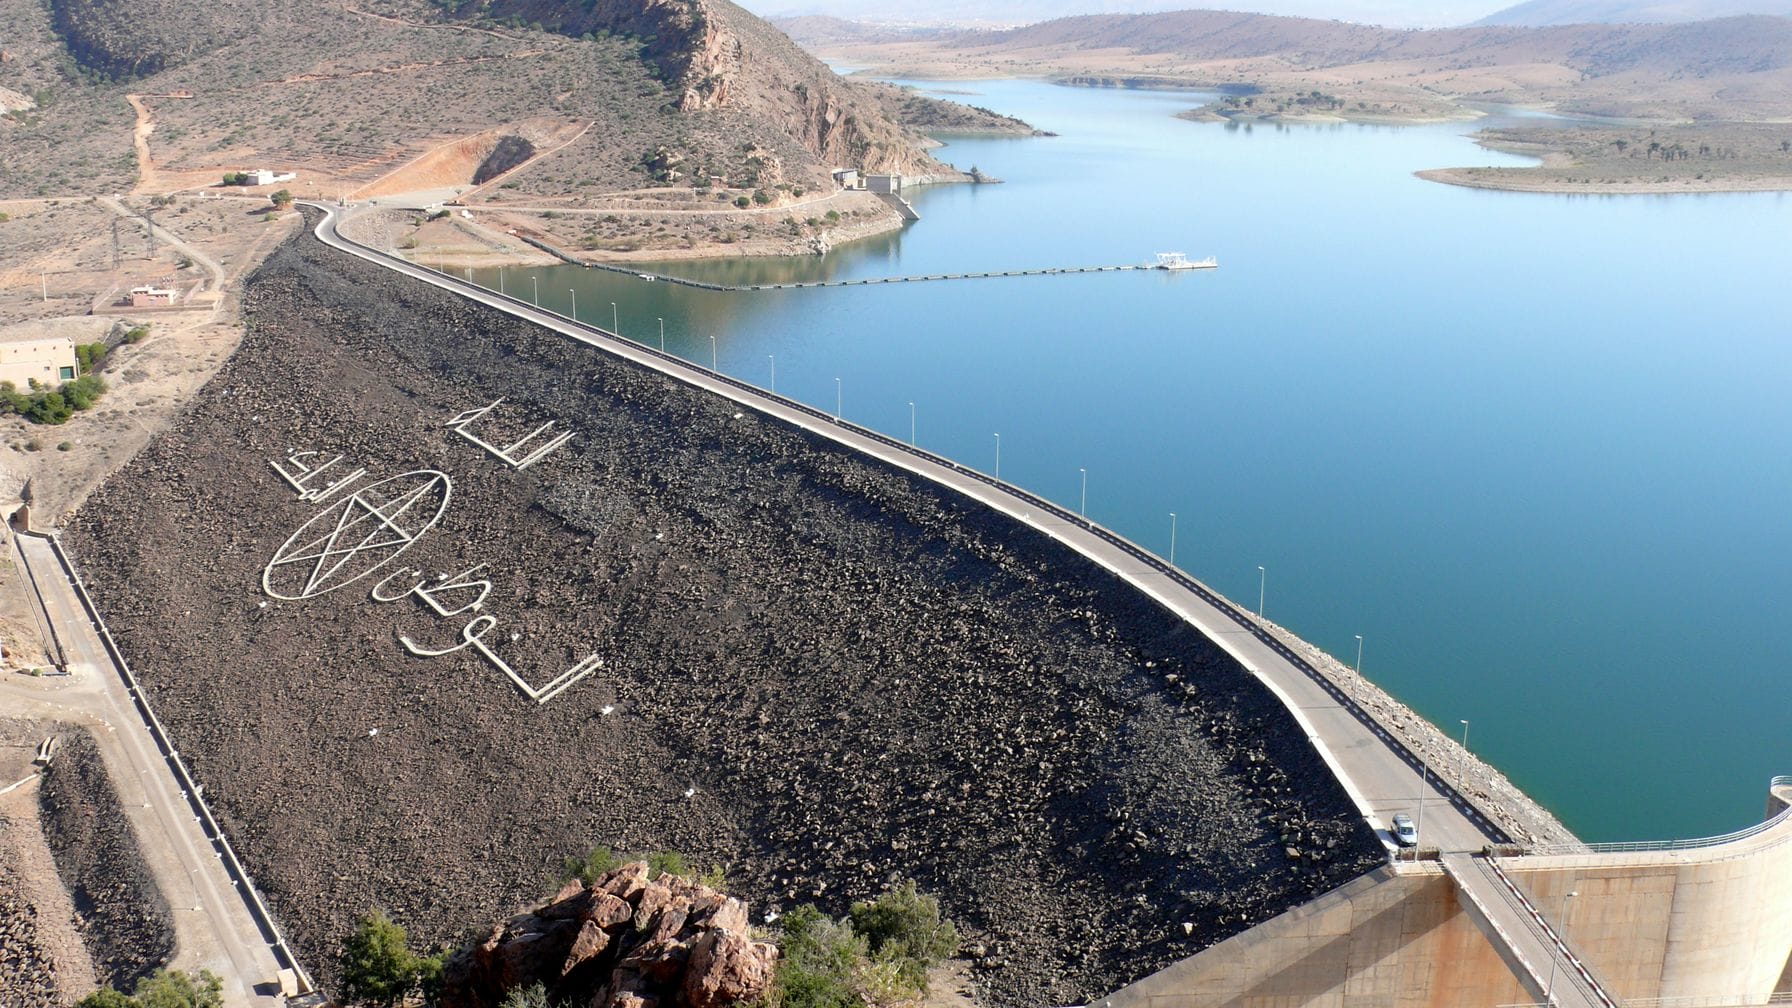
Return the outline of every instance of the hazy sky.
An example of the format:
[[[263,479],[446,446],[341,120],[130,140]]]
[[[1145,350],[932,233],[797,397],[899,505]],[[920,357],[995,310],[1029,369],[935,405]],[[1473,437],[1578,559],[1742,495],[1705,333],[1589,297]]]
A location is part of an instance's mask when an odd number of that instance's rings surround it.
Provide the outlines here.
[[[1400,27],[1432,27],[1464,24],[1515,4],[1519,0],[1215,0],[1205,3],[1195,0],[1051,0],[1029,3],[1012,0],[961,0],[948,4],[916,0],[892,5],[861,0],[736,0],[741,6],[765,16],[798,13],[830,13],[843,17],[895,19],[908,10],[913,17],[936,16],[935,10],[949,11],[961,17],[977,17],[980,10],[991,20],[1034,21],[1071,13],[1121,12],[1210,8],[1356,21]]]

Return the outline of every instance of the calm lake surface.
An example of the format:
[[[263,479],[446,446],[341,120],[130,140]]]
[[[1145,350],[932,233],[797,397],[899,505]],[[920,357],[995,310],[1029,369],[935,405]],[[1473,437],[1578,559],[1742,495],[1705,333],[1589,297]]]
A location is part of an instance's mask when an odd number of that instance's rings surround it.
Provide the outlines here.
[[[775,389],[832,410],[839,387],[847,418],[906,438],[912,400],[921,445],[991,471],[1000,433],[1001,476],[1076,508],[1086,468],[1089,515],[1165,555],[1177,513],[1176,562],[1242,604],[1254,606],[1265,567],[1267,615],[1351,663],[1363,634],[1363,672],[1456,736],[1470,720],[1469,744],[1590,841],[1707,835],[1758,821],[1769,775],[1792,772],[1786,723],[1792,711],[1792,529],[1792,347],[1784,285],[1792,270],[1792,201],[1779,194],[1587,197],[1468,191],[1412,178],[1423,167],[1523,163],[1465,140],[1473,125],[1230,127],[1172,119],[1199,97],[999,81],[936,86],[1060,134],[1057,138],[950,138],[942,158],[1004,179],[1006,184],[910,190],[923,220],[897,235],[839,249],[822,259],[682,263],[654,269],[726,283],[1145,262],[1166,249],[1220,257],[1219,271],[1024,278],[721,295],[568,267],[506,273],[513,294],[538,275],[543,303],[564,309],[574,286],[584,319],[608,326],[614,300],[624,333],[654,343],[663,317],[668,349],[707,364],[713,335],[721,368],[744,378]]]

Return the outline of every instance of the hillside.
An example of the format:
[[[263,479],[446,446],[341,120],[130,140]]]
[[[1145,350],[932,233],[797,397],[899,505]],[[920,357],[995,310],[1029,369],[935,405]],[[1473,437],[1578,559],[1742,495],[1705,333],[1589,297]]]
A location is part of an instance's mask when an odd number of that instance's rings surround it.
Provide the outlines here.
[[[500,0],[474,8],[407,0],[374,0],[359,6],[300,0],[265,4],[234,0],[208,5],[204,19],[169,0],[0,0],[0,21],[11,28],[0,61],[0,88],[34,98],[33,107],[0,119],[0,197],[121,191],[164,192],[215,184],[223,172],[265,164],[299,172],[295,191],[327,195],[473,184],[523,164],[506,179],[535,195],[569,197],[675,181],[699,171],[745,185],[822,184],[836,163],[924,175],[943,171],[882,95],[836,76],[781,34],[726,0],[604,0],[594,3]]]
[[[1568,112],[1685,121],[1771,121],[1792,116],[1792,19],[1752,16],[1670,25],[1583,25],[1545,28],[1495,27],[1400,31],[1342,22],[1213,11],[1181,11],[1176,13],[1071,17],[999,31],[968,31],[942,38],[859,44],[816,44],[816,51],[893,74],[970,76],[998,74],[1071,76],[1084,83],[1214,86],[1229,85],[1266,92],[1255,108],[1297,115],[1295,96],[1313,96],[1325,112],[1414,118],[1464,115],[1463,102],[1549,105]]]
[[[1792,16],[1792,0],[1530,0],[1480,19],[1476,25],[1543,26],[1595,23],[1676,23],[1748,15]]]

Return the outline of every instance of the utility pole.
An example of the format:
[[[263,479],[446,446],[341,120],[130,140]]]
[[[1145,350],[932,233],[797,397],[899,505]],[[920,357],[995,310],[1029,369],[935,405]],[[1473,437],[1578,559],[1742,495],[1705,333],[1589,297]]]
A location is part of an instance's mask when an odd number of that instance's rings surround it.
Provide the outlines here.
[[[120,218],[114,216],[111,222],[112,256],[112,266],[114,273],[120,272],[121,260]]]

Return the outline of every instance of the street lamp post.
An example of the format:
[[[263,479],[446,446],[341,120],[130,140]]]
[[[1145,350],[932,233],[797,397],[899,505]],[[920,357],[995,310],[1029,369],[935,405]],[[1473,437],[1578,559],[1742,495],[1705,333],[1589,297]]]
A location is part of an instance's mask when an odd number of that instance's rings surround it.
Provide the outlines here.
[[[1170,539],[1169,562],[1173,569],[1175,566],[1177,516],[1176,512],[1170,512]]]
[[[1425,797],[1425,791],[1429,788],[1428,775],[1428,765],[1421,760],[1420,764],[1421,772],[1421,784],[1418,797],[1417,818],[1415,829],[1418,839],[1414,846],[1413,860],[1418,861],[1418,848],[1422,845],[1424,837],[1423,826],[1423,816]]]
[[[539,308],[539,291],[538,278],[532,275],[530,278],[532,285],[532,303],[535,307]]]
[[[712,352],[711,371],[713,372],[717,370],[717,361],[716,338],[712,333],[709,337]]]
[[[618,311],[616,302],[612,302],[612,311],[613,321],[612,332],[616,335],[620,336]]]
[[[1260,565],[1256,568],[1260,571],[1260,586],[1259,605],[1257,614],[1260,621],[1263,617],[1264,611],[1264,603],[1266,588],[1266,570],[1264,566]]]
[[[1359,677],[1361,670],[1363,647],[1363,636],[1359,634],[1354,636],[1358,644],[1356,662],[1354,670]]]
[[[1081,478],[1081,494],[1079,510],[1079,515],[1086,519],[1087,477],[1086,468],[1079,467],[1079,471]]]
[[[768,360],[770,363],[770,384],[767,390],[775,393],[775,355],[768,354]]]
[[[1459,719],[1462,726],[1462,760],[1459,772],[1459,779],[1465,798],[1468,790],[1468,783],[1467,778],[1469,753],[1468,742],[1470,722],[1465,719]]]
[[[576,298],[576,289],[568,289],[571,296],[571,317],[575,322],[577,321]]]
[[[663,318],[658,318],[659,327],[660,347],[661,352],[665,353],[665,337],[664,322]]]
[[[1546,1005],[1550,1008],[1554,1008],[1556,1002],[1554,996],[1554,985],[1560,953],[1559,948],[1551,947],[1551,969],[1549,981],[1546,990]],[[1570,891],[1564,895],[1561,925],[1564,931],[1567,927],[1567,919],[1570,906],[1570,901],[1578,896],[1578,891]]]
[[[507,296],[505,280],[505,269],[501,266],[499,271],[500,289],[501,296]]]
[[[913,400],[906,403],[909,407],[911,415],[911,428],[910,445],[914,448],[916,441],[916,408]]]
[[[1001,447],[1000,436],[999,432],[994,434],[995,442],[995,467],[993,475],[996,479],[1000,480]]]
[[[843,411],[843,396],[842,383],[839,377],[834,378],[836,386],[836,406],[835,419],[837,423],[841,420]]]

